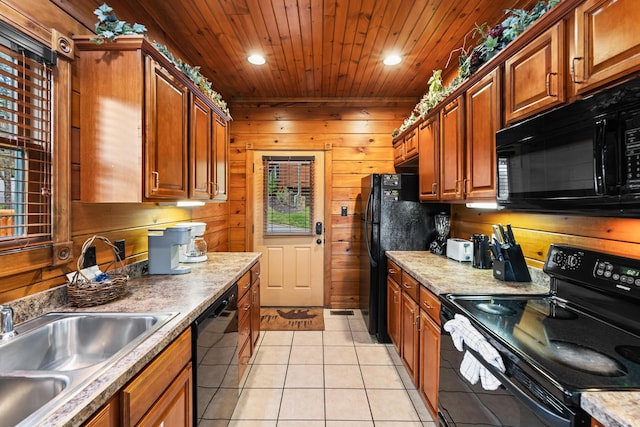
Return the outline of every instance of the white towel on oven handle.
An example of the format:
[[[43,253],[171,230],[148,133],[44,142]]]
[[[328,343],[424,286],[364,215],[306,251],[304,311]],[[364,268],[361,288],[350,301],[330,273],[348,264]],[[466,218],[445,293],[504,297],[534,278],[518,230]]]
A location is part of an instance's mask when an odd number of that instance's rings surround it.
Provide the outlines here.
[[[501,372],[505,372],[505,367],[502,358],[496,349],[488,343],[484,337],[473,327],[468,319],[464,316],[456,314],[453,319],[445,323],[444,329],[451,334],[454,345],[459,351],[463,351],[465,344],[480,355],[484,360]],[[472,384],[476,384],[479,378],[484,389],[491,390],[497,389],[501,384],[497,378],[468,351],[466,351],[461,364],[460,369],[461,374]]]

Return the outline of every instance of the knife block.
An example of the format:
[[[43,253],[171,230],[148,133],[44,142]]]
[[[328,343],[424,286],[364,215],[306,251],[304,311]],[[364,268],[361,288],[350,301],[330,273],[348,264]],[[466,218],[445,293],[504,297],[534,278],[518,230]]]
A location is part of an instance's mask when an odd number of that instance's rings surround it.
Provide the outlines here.
[[[513,245],[501,250],[504,260],[494,259],[492,266],[494,278],[504,281],[526,282],[530,282],[531,278],[520,245]]]

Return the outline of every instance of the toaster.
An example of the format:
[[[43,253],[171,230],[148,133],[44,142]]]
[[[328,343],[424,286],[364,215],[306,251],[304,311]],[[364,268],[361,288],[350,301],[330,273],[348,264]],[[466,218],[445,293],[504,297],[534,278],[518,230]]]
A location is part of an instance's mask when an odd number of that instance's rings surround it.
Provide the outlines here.
[[[466,261],[472,261],[473,257],[473,245],[471,241],[463,239],[455,238],[447,239],[446,252],[447,257],[461,262]]]

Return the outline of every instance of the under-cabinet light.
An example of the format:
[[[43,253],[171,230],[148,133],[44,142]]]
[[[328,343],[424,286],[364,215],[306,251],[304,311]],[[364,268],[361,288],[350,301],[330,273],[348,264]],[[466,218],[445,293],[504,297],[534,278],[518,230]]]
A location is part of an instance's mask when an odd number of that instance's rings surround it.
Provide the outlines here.
[[[499,210],[503,208],[500,206],[495,202],[472,202],[470,203],[466,203],[466,208],[476,209],[495,210]]]
[[[204,206],[206,202],[198,201],[194,201],[186,200],[188,201],[166,202],[159,202],[158,205],[161,206],[166,206],[185,207],[193,207]]]

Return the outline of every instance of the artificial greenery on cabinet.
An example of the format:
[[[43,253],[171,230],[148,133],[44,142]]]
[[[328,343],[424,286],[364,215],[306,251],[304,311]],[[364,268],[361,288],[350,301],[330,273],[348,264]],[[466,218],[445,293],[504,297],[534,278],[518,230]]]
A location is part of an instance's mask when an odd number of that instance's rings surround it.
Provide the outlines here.
[[[450,56],[449,62],[454,53],[460,53],[458,60],[458,74],[449,85],[444,85],[442,79],[442,70],[434,70],[432,75],[428,81],[428,90],[414,108],[409,117],[407,117],[400,128],[395,129],[392,136],[396,137],[402,133],[422,118],[473,74],[484,64],[490,60],[531,25],[557,4],[560,0],[539,1],[530,11],[520,9],[506,10],[507,16],[502,22],[490,28],[486,23],[475,28],[470,34],[472,38],[479,37],[480,43],[468,51],[466,46],[466,36],[463,46],[453,51]]]
[[[147,29],[144,25],[136,23],[131,25],[125,21],[119,21],[112,8],[105,3],[98,8],[94,10],[94,14],[98,17],[98,21],[95,26],[96,37],[92,38],[91,41],[97,44],[115,41],[118,36],[127,35],[142,35],[146,38]],[[220,94],[212,89],[212,84],[206,77],[201,74],[199,66],[192,66],[181,60],[171,53],[167,47],[154,40],[152,43],[157,50],[161,53],[179,70],[186,76],[230,118],[231,116],[227,105]]]

